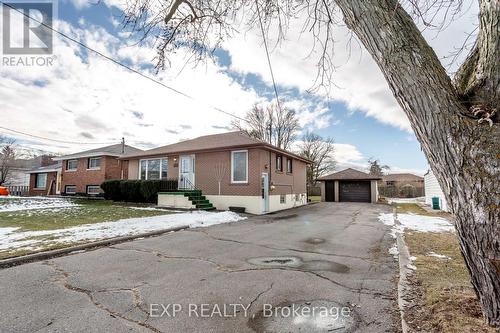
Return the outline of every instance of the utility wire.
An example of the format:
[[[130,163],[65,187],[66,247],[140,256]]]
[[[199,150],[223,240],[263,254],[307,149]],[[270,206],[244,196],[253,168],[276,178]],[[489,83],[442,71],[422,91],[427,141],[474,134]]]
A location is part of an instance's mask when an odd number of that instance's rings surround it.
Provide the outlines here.
[[[264,28],[258,3],[258,0],[255,0],[260,26],[261,31],[264,45],[268,63],[269,68],[274,90],[275,96],[277,101],[277,105],[281,112],[281,107],[278,93],[277,86],[275,80],[271,62],[267,43]]]
[[[26,17],[63,37],[96,54],[116,64],[155,83],[160,85],[165,88],[194,101],[198,101],[195,97],[169,86],[164,83],[144,74],[139,71],[128,66],[123,63],[108,56],[96,50],[73,38],[34,18],[22,11],[0,0],[0,3],[16,11]],[[233,114],[231,112],[225,111],[220,108],[207,103],[206,105],[215,110],[243,121],[247,122],[247,120],[243,118]]]
[[[90,145],[105,144],[112,144],[116,142],[98,142],[94,143],[86,142],[80,142],[68,141],[53,139],[36,135],[8,128],[1,126],[0,125],[0,129],[1,129],[18,134],[19,134],[39,139],[56,142],[58,143],[71,144],[86,144]]]

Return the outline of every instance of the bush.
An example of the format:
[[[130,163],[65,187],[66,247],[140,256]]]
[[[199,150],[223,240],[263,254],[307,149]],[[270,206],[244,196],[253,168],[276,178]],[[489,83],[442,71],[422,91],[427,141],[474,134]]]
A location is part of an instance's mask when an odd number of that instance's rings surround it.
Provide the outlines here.
[[[110,200],[119,201],[136,202],[155,203],[157,199],[157,193],[161,191],[171,191],[177,189],[177,180],[107,180],[101,184],[101,188],[103,189],[105,198]]]
[[[101,188],[104,192],[104,198],[110,200],[119,201],[121,198],[120,184],[120,180],[107,180],[101,184]]]

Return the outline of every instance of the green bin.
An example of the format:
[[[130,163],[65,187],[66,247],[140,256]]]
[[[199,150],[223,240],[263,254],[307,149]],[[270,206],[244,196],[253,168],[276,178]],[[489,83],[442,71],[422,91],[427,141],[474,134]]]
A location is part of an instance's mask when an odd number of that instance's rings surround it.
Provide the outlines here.
[[[432,197],[432,208],[438,210],[440,209],[440,199],[437,197]]]

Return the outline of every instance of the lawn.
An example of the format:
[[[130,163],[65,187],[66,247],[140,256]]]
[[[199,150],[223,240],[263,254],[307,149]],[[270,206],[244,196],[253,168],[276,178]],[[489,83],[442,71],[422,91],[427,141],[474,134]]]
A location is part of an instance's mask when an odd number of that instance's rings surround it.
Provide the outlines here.
[[[405,232],[405,240],[410,252],[416,259],[413,264],[418,268],[410,278],[412,289],[410,296],[415,304],[410,311],[406,311],[407,321],[413,330],[425,332],[461,333],[470,332],[495,332],[483,322],[479,304],[470,281],[469,275],[461,254],[456,234],[452,232]],[[423,209],[415,204],[407,204],[395,203],[398,214],[417,214],[426,216],[451,217],[445,213],[434,214]]]
[[[208,212],[202,211],[184,212],[158,209],[151,207],[114,203],[109,201],[62,198],[38,198],[30,197],[26,198],[0,197],[0,259],[46,250],[128,235],[135,235],[155,231],[188,226],[192,228],[209,226],[216,224],[240,221],[246,219],[233,212]]]
[[[121,219],[169,214],[169,211],[163,210],[157,210],[123,204],[118,204],[108,201],[103,200],[67,199],[26,199],[22,198],[16,199],[0,199],[0,228],[11,227],[17,227],[19,231],[31,231],[50,230],[66,228],[84,224],[90,224],[103,222],[116,221]],[[4,212],[2,208],[9,210]],[[25,201],[29,201],[28,205]]]

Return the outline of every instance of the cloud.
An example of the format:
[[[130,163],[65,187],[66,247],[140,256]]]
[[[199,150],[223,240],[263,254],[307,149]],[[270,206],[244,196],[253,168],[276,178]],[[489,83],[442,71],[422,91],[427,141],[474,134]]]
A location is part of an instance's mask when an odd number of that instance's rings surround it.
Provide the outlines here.
[[[337,26],[332,30],[335,37],[335,52],[333,60],[337,70],[332,73],[333,85],[327,92],[321,91],[317,93],[335,100],[346,103],[350,110],[357,112],[362,112],[368,116],[384,124],[388,124],[408,132],[412,132],[409,120],[398,104],[380,70],[367,51],[359,44],[351,38],[351,34],[346,27]],[[314,45],[314,41],[310,33],[302,31],[305,20],[304,16],[291,21],[286,39],[275,48],[270,56],[276,81],[281,86],[298,88],[302,93],[306,93],[314,85],[317,69],[318,51],[311,53]],[[254,73],[262,77],[267,84],[272,83],[259,29],[256,27],[229,40],[224,44],[232,59],[230,69],[243,74]],[[438,34],[428,29],[424,31],[424,35],[434,49],[441,58],[461,45],[466,37],[467,32],[472,31],[477,20],[477,3],[471,1],[470,9],[450,24]],[[272,38],[278,35],[276,26],[272,26],[269,33],[268,45],[274,45],[276,41]],[[327,125],[328,119],[324,119],[316,125],[323,126]],[[458,62],[467,54],[462,54]],[[439,13],[444,16],[445,9]],[[469,4],[465,3],[464,8]]]

